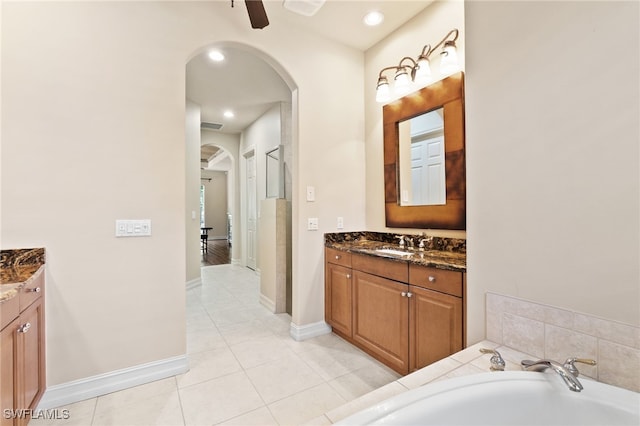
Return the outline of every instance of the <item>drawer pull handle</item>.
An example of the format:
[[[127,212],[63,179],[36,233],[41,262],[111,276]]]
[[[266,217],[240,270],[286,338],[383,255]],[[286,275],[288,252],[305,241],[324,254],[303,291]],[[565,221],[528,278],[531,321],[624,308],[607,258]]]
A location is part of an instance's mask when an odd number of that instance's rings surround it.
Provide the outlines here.
[[[435,282],[436,280],[437,279],[433,276],[429,276],[428,278],[429,282]]]
[[[30,288],[26,289],[26,292],[30,292],[39,293],[41,292],[41,288],[39,287],[35,287],[37,288]]]
[[[27,323],[21,326],[20,327],[18,331],[21,333],[27,333],[31,327],[31,325],[28,321]]]

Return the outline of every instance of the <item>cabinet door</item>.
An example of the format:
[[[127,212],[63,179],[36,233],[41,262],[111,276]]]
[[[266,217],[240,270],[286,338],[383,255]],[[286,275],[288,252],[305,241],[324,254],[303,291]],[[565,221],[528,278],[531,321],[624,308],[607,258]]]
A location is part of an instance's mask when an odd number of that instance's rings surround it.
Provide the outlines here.
[[[353,338],[362,348],[401,374],[406,374],[408,370],[408,318],[408,299],[406,295],[408,291],[408,285],[377,276],[354,270],[353,273],[354,293],[353,310],[354,308]]]
[[[5,418],[5,410],[15,409],[14,392],[15,370],[14,347],[15,349],[15,331],[19,320],[16,320],[1,331],[0,336],[0,411],[0,426],[12,426],[14,422],[13,418]]]
[[[44,316],[43,299],[41,298],[20,314],[18,330],[16,337],[17,348],[16,355],[16,371],[17,375],[16,386],[18,399],[17,403],[19,408],[26,409],[35,409],[45,388],[44,327]]]
[[[337,331],[349,337],[352,335],[352,269],[327,262],[325,276],[325,320],[329,324]]]
[[[410,311],[411,371],[416,370],[446,357],[462,349],[462,299],[457,297],[417,287],[411,285]]]

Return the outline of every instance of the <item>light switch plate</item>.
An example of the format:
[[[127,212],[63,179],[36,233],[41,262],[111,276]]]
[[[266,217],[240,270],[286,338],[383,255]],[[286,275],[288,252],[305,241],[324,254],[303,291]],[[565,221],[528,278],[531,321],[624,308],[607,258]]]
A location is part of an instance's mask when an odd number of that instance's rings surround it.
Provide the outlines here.
[[[141,220],[116,220],[115,233],[115,237],[136,237],[151,236],[151,220],[147,219]]]
[[[312,186],[307,186],[307,193],[306,197],[307,201],[315,201],[315,188]]]
[[[344,218],[342,217],[337,217],[337,229],[343,229],[344,227]]]
[[[319,225],[318,224],[318,218],[308,218],[308,230],[318,230]]]

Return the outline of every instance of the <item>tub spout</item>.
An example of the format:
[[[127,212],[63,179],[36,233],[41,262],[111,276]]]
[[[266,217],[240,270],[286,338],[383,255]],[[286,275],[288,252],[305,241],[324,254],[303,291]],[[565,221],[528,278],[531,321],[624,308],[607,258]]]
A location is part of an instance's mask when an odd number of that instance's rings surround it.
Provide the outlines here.
[[[531,371],[543,371],[549,368],[561,376],[564,381],[571,391],[579,392],[584,388],[576,377],[572,374],[562,365],[552,360],[543,359],[538,361],[526,360],[521,361],[521,364],[524,370]]]

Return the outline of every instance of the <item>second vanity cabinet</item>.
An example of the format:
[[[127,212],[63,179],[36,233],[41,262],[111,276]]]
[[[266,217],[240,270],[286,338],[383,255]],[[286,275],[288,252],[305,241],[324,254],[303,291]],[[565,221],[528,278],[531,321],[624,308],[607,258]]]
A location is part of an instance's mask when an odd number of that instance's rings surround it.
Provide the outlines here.
[[[2,382],[0,388],[0,401],[2,405],[1,426],[25,426],[29,421],[29,417],[24,414],[24,410],[35,410],[45,388],[44,296],[44,274],[41,270],[35,278],[21,288],[17,296],[2,303],[1,309],[2,329],[0,333],[0,369]],[[23,415],[14,417],[5,414],[4,410],[23,410]]]
[[[430,364],[462,349],[463,343],[463,272],[445,270],[372,256],[344,252],[326,247],[325,319],[333,328],[334,332],[367,352],[401,374],[405,374]]]

